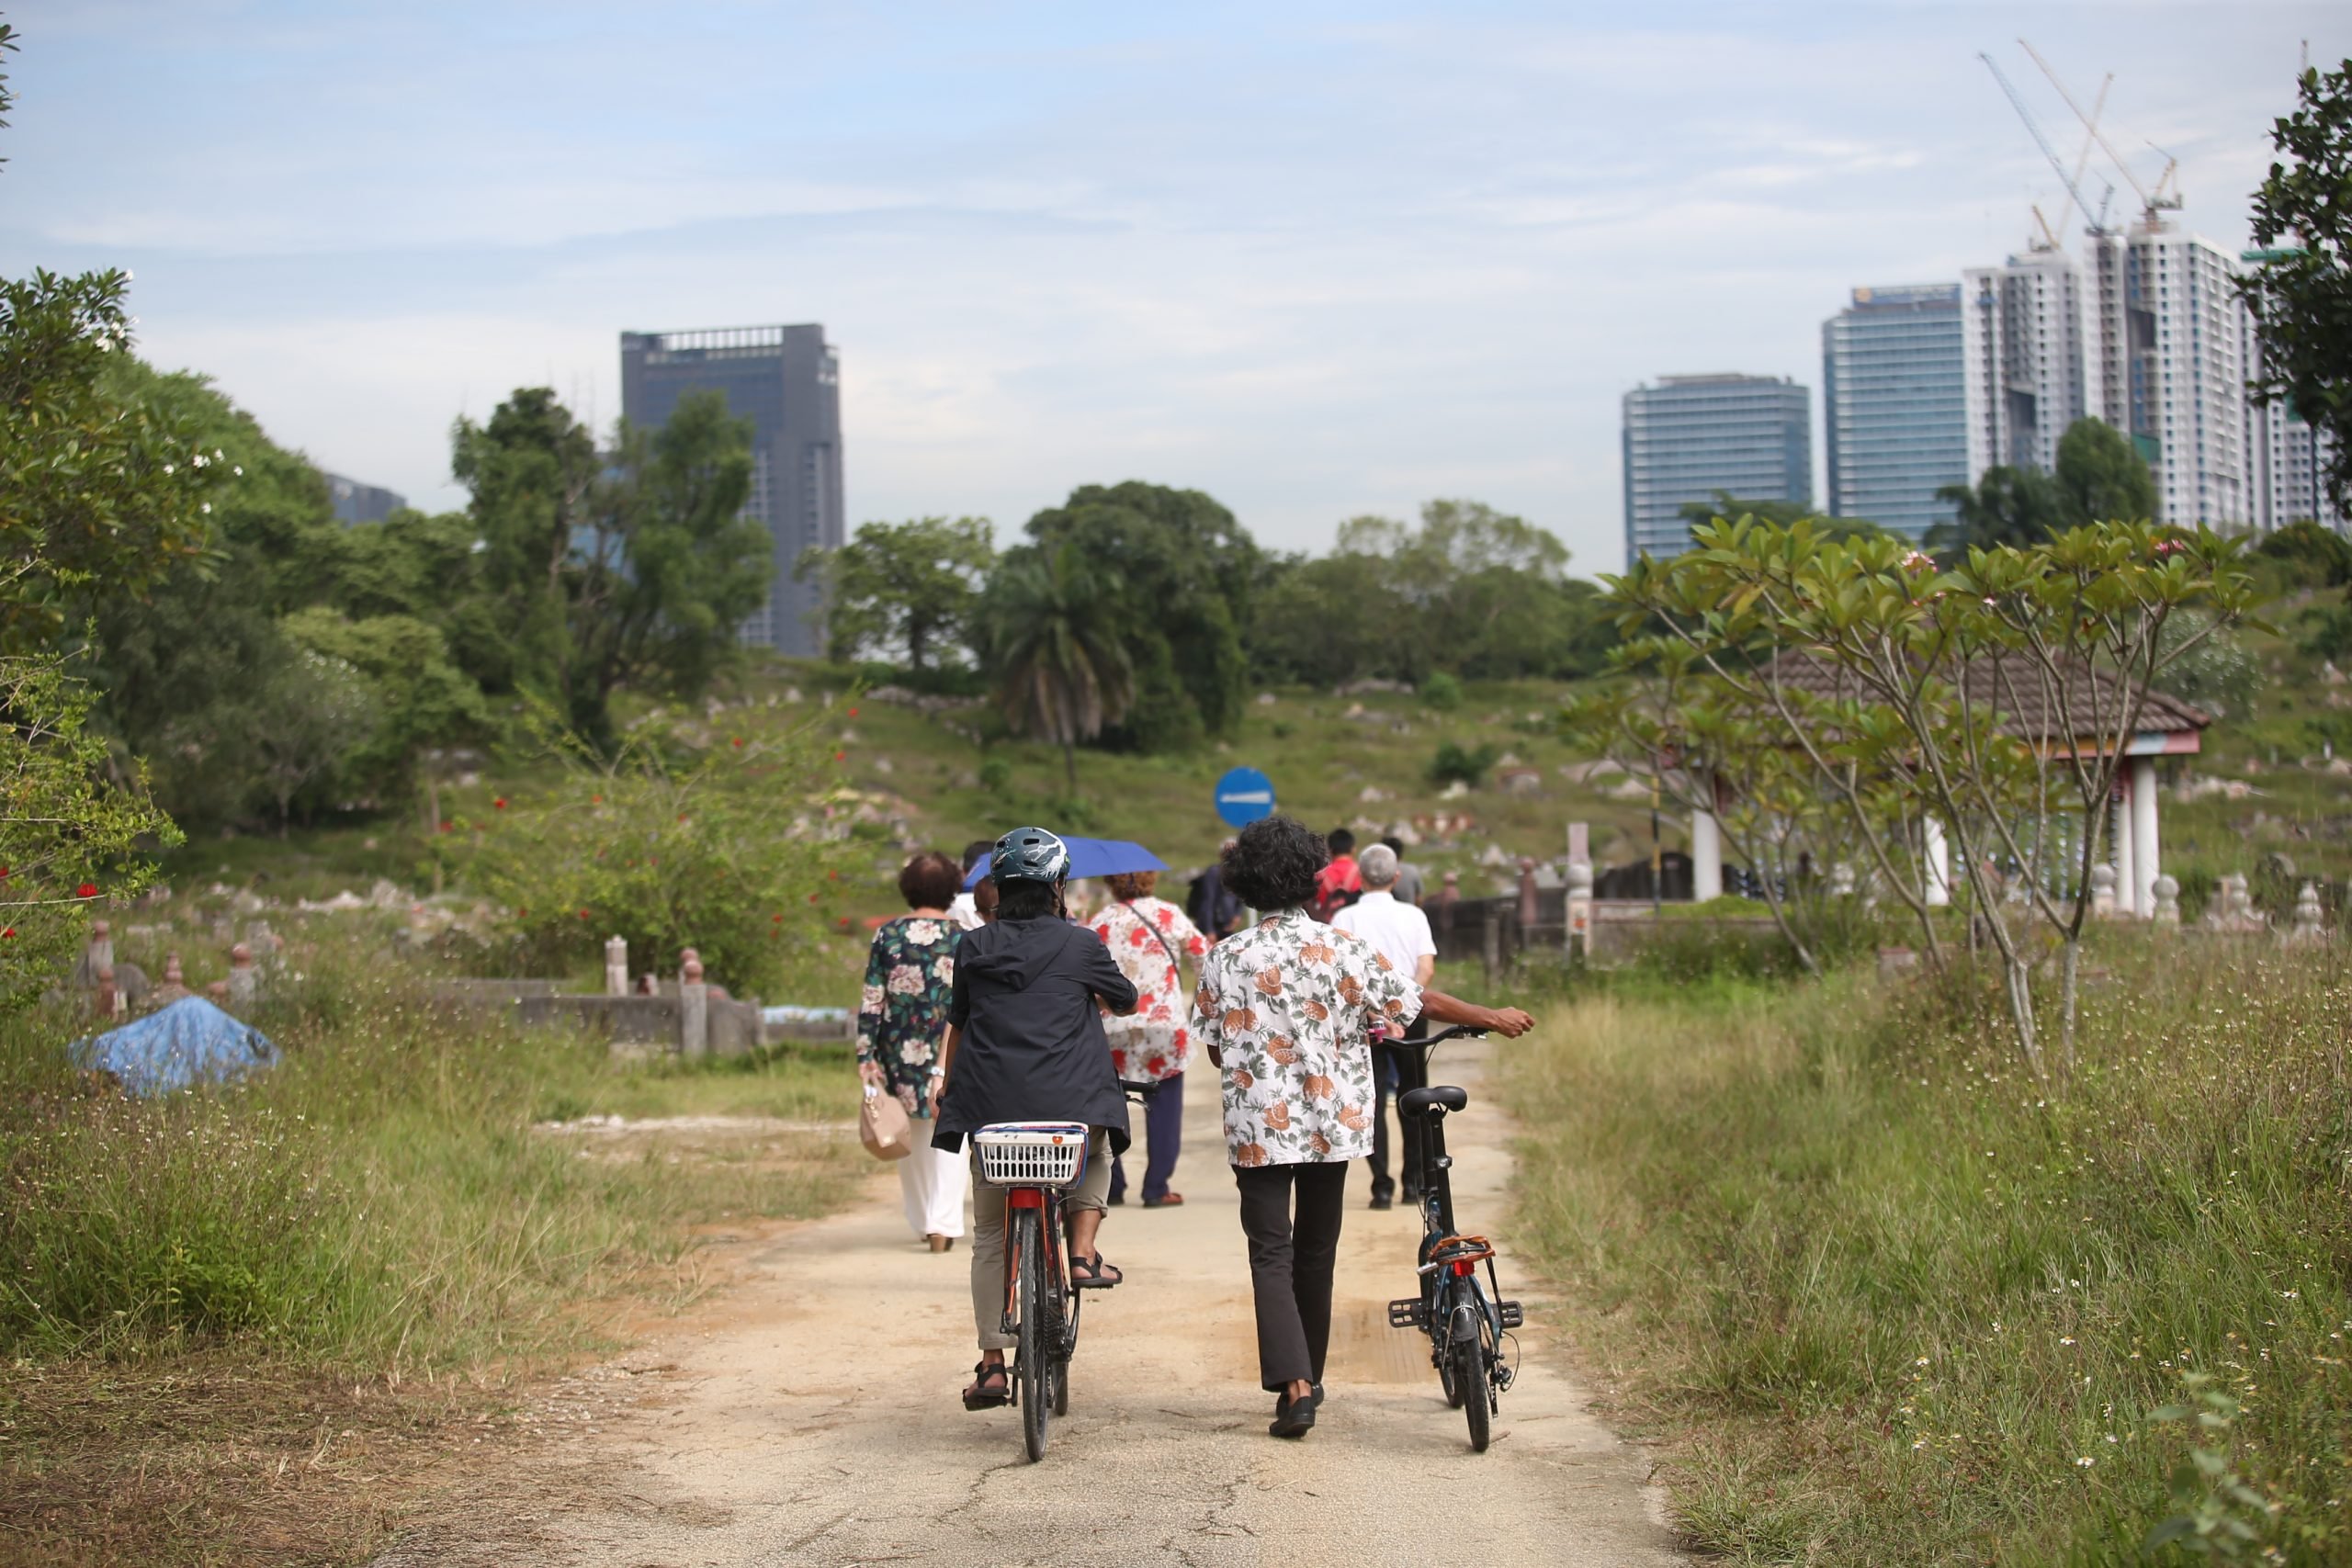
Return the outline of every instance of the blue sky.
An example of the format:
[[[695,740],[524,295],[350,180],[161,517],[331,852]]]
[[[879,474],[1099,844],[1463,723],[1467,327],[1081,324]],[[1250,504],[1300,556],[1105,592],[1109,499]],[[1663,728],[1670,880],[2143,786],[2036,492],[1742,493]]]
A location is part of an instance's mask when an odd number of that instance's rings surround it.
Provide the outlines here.
[[[22,36],[14,129],[0,134],[0,271],[130,265],[143,353],[166,367],[197,367],[321,466],[450,506],[447,429],[521,385],[550,384],[601,423],[616,414],[619,331],[820,320],[842,352],[850,515],[988,514],[1004,534],[1080,482],[1139,478],[1209,490],[1271,546],[1323,549],[1341,517],[1465,494],[1557,531],[1586,572],[1620,563],[1619,397],[1656,375],[1725,369],[1797,377],[1818,395],[1820,324],[1853,285],[1947,279],[2022,245],[2032,200],[2053,211],[2057,185],[1976,54],[1993,51],[2070,157],[2080,133],[2014,40],[2028,36],[2085,100],[2112,71],[2106,128],[2145,181],[2177,155],[2189,228],[2236,245],[2306,39],[2316,62],[2352,55],[2352,7],[2278,4],[1957,6],[909,6],[253,3],[249,0],[0,0]]]

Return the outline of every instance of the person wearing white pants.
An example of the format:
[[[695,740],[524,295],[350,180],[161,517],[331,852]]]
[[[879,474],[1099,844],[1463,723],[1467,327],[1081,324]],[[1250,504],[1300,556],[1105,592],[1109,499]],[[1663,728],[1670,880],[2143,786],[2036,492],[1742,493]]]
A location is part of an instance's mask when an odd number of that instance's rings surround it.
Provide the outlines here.
[[[963,879],[954,861],[935,852],[922,852],[908,862],[898,881],[910,913],[882,924],[874,934],[857,1021],[857,1058],[860,1076],[866,1087],[894,1097],[914,1121],[912,1153],[898,1162],[908,1224],[936,1252],[946,1252],[964,1233],[968,1176],[960,1158],[933,1150],[927,1127],[932,1112],[933,1071],[946,1028],[960,930],[945,909]]]

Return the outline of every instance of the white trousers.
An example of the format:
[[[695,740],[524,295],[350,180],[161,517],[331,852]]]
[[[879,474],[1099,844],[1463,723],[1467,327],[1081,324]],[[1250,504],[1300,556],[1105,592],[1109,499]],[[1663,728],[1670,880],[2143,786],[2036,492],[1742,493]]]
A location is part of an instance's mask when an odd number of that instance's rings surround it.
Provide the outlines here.
[[[970,1178],[964,1156],[934,1150],[927,1137],[930,1122],[917,1120],[913,1124],[918,1144],[910,1155],[898,1162],[907,1222],[917,1237],[934,1234],[957,1238],[965,1234],[965,1210]]]

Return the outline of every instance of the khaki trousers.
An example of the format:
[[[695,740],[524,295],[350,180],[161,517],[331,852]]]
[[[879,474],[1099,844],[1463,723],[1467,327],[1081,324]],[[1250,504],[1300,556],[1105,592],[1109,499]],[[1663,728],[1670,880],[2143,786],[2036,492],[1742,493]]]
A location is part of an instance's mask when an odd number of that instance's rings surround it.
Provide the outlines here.
[[[985,1351],[1012,1349],[1015,1337],[1001,1331],[1007,1301],[1005,1266],[1008,1235],[1006,1190],[980,1181],[977,1148],[970,1153],[974,1224],[971,1241],[970,1289],[978,1347]],[[1064,1194],[1064,1209],[1105,1211],[1111,1174],[1111,1155],[1106,1128],[1093,1128],[1085,1169],[1079,1183]]]

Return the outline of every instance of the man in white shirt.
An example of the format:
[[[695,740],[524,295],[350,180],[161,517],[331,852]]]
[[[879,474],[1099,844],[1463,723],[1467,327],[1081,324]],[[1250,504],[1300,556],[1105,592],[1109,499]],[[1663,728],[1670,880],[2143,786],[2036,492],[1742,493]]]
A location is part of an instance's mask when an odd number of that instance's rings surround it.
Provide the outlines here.
[[[1428,918],[1422,910],[1393,896],[1400,863],[1396,852],[1382,843],[1364,850],[1357,861],[1363,889],[1358,901],[1334,913],[1330,924],[1367,942],[1400,975],[1409,976],[1417,987],[1426,987],[1433,975],[1435,948]],[[1370,1207],[1381,1211],[1391,1208],[1396,1187],[1390,1174],[1389,1102],[1394,1096],[1426,1083],[1426,1063],[1420,1048],[1381,1043],[1373,1048],[1376,1098]],[[1410,1203],[1419,1197],[1419,1179],[1422,1128],[1400,1117],[1406,1200]],[[1410,1037],[1423,1032],[1418,1017],[1404,1031]]]
[[[984,923],[983,914],[977,902],[975,892],[967,889],[958,892],[946,908],[946,915],[963,931],[976,930]],[[967,845],[962,859],[962,870],[967,879],[980,860],[989,854],[993,848],[993,840],[978,840]]]

